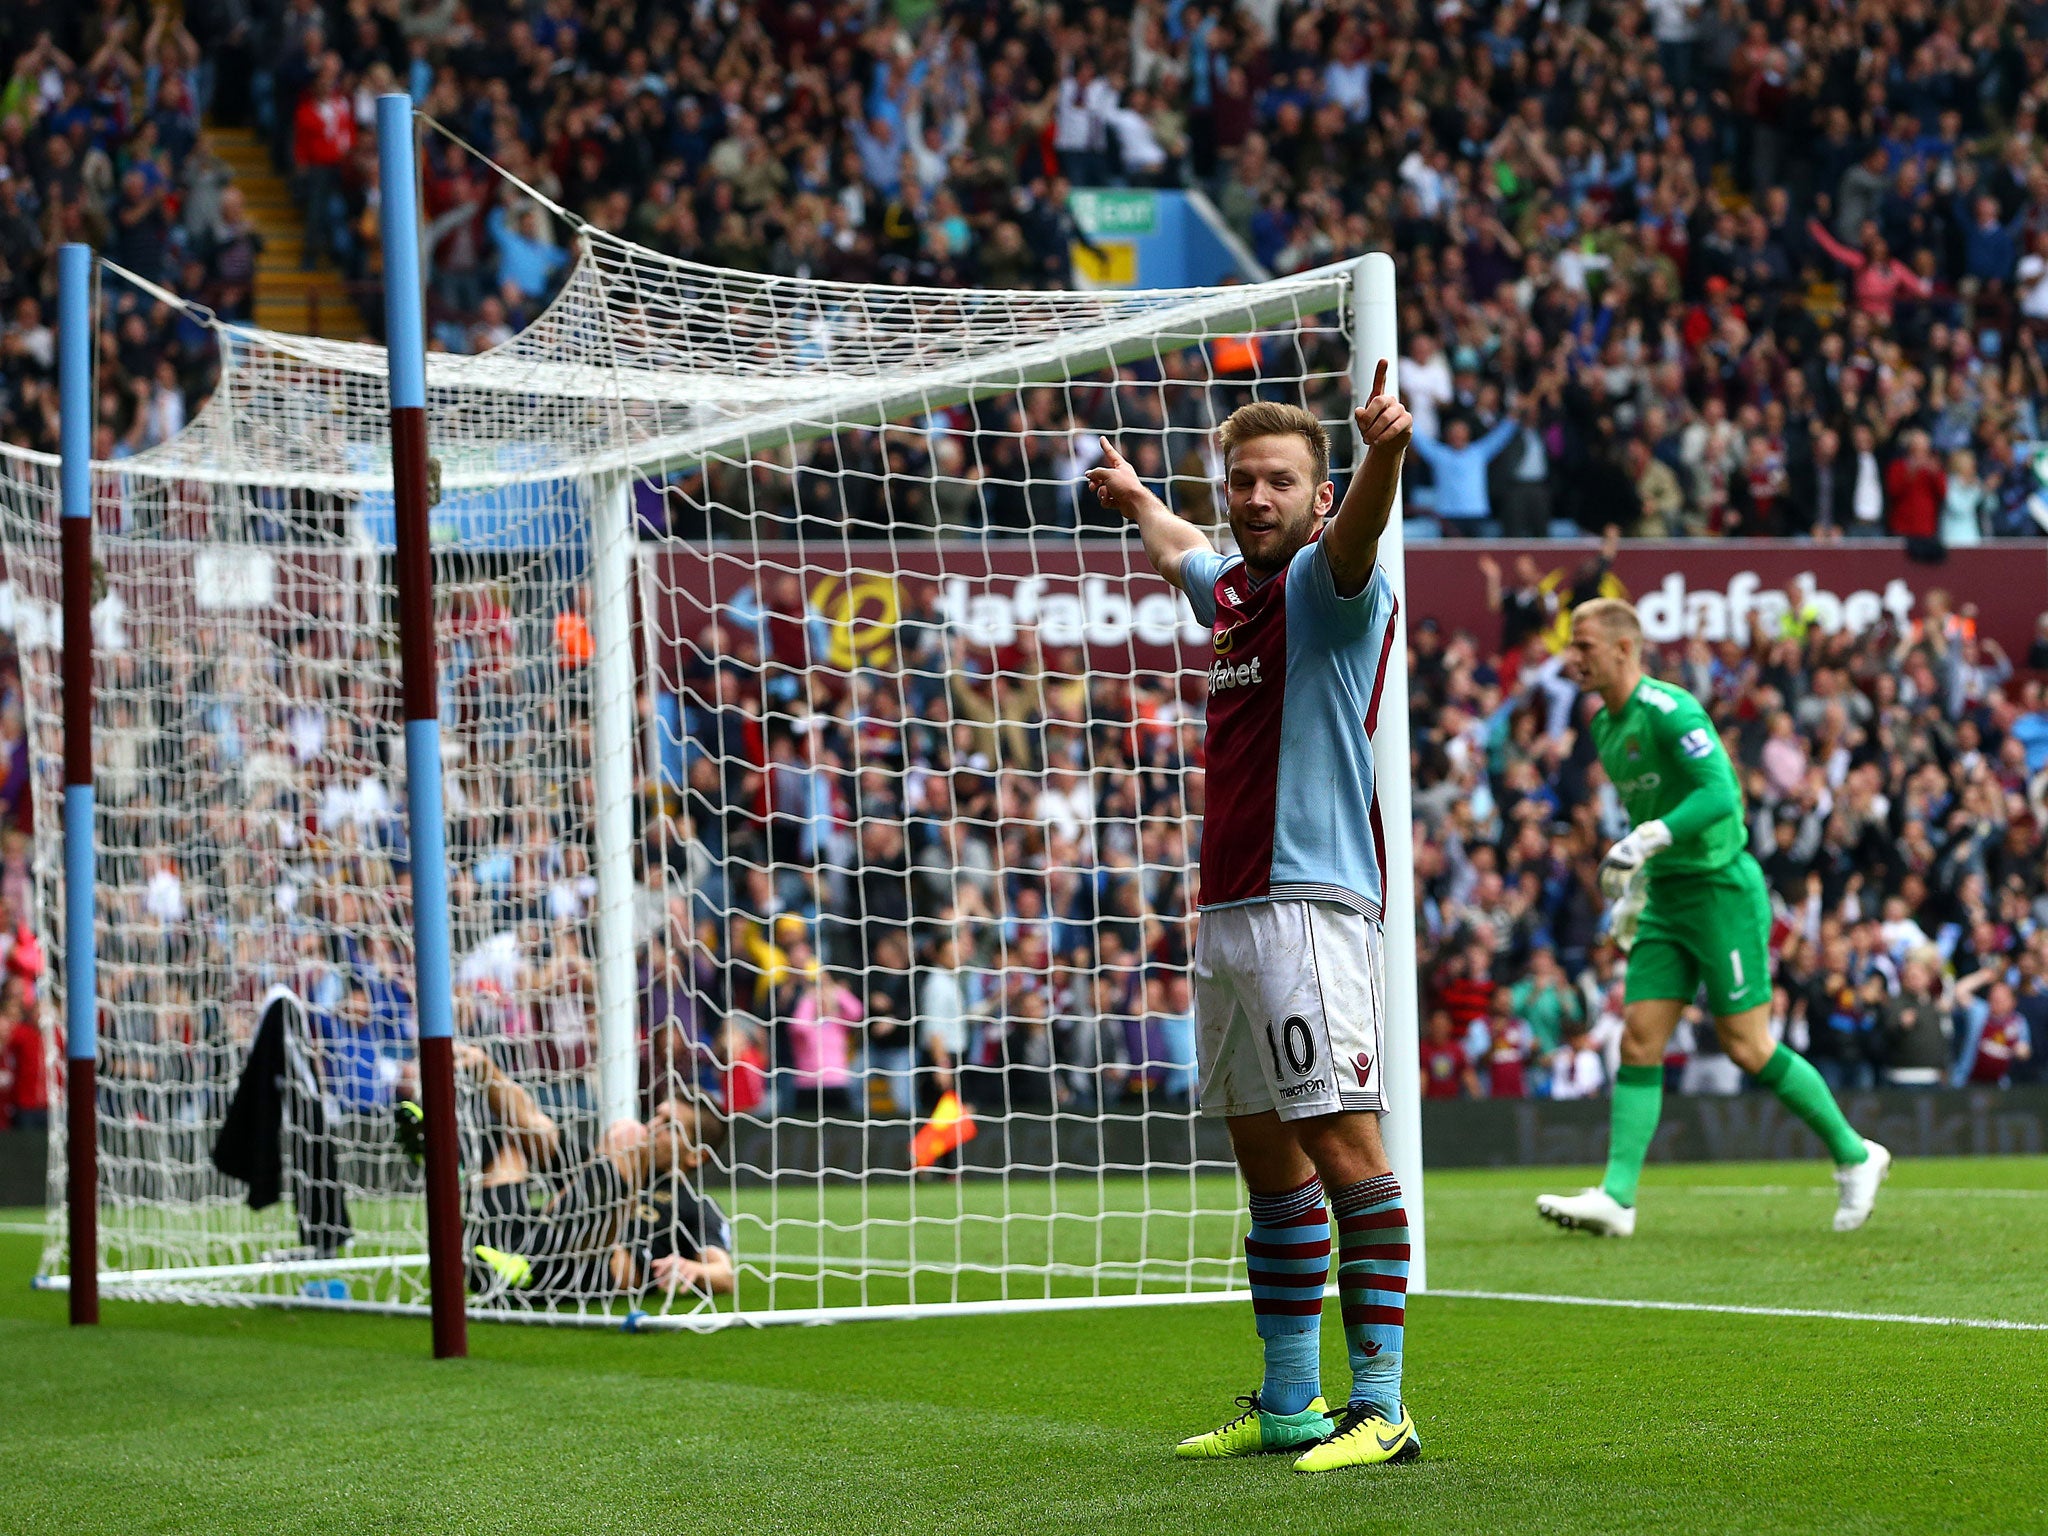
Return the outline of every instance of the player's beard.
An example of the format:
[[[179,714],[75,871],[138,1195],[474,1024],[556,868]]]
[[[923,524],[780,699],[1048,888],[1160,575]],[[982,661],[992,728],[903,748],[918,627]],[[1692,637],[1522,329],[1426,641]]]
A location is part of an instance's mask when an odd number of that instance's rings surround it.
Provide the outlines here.
[[[1314,536],[1319,520],[1312,500],[1305,508],[1291,510],[1282,514],[1276,527],[1270,531],[1248,537],[1243,521],[1234,514],[1231,519],[1233,534],[1248,571],[1261,581],[1285,569],[1292,559]]]

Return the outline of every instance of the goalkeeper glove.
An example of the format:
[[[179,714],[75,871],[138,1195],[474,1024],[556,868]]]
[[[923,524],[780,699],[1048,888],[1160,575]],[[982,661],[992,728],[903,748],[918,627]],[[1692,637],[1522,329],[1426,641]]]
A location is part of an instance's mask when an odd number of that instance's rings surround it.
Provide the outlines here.
[[[394,1137],[402,1153],[416,1170],[423,1165],[425,1150],[424,1114],[422,1106],[415,1100],[401,1099],[394,1106]]]
[[[1672,835],[1663,820],[1650,820],[1640,825],[1611,847],[1601,864],[1599,874],[1601,889],[1610,899],[1619,898],[1637,873],[1643,869],[1649,858],[1672,844]]]
[[[1648,891],[1647,880],[1639,877],[1631,880],[1610,909],[1607,928],[1608,937],[1626,954],[1631,951],[1642,914],[1647,904]]]

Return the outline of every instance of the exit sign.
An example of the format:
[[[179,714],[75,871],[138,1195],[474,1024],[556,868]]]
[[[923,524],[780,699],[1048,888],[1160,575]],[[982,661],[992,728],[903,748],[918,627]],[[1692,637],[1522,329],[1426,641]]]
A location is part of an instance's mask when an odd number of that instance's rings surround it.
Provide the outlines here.
[[[1151,191],[1079,190],[1070,195],[1070,206],[1081,229],[1090,236],[1149,236],[1156,232],[1158,214],[1155,194]]]

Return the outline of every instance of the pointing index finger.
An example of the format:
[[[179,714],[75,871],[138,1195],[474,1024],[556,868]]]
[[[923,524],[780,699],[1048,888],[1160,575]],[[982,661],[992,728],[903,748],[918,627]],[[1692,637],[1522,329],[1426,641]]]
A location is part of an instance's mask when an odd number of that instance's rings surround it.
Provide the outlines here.
[[[1381,395],[1384,389],[1389,367],[1388,360],[1382,357],[1377,363],[1374,379],[1370,394],[1375,397]]]

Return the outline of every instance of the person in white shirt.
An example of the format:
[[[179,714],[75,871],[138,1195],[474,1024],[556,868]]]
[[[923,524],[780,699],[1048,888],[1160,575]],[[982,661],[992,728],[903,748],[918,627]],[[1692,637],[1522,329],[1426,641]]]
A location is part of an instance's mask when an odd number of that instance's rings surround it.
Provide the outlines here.
[[[26,356],[43,372],[48,373],[55,368],[55,332],[43,319],[40,305],[35,297],[22,297],[16,305],[14,324],[5,331],[4,340],[8,348]]]
[[[1448,170],[1448,156],[1442,149],[1426,155],[1421,147],[1407,153],[1398,168],[1398,175],[1402,183],[1415,191],[1422,215],[1429,219],[1436,219],[1442,211],[1450,188],[1454,185]]]
[[[153,446],[177,435],[185,427],[186,415],[183,393],[177,377],[175,365],[166,360],[158,364],[153,381],[146,393],[139,392],[139,398],[144,399],[149,424],[145,432],[145,441]]]
[[[2032,234],[2030,251],[2020,259],[2016,272],[2021,312],[2025,318],[2036,321],[2048,321],[2048,230]]]
[[[1851,499],[1852,518],[1846,532],[1849,537],[1882,537],[1886,531],[1883,471],[1877,457],[1874,429],[1867,422],[1857,422],[1852,429],[1852,450],[1854,465]]]
[[[1078,842],[1092,822],[1095,800],[1092,786],[1085,777],[1067,768],[1055,767],[1048,773],[1045,787],[1036,799],[1035,814],[1050,829],[1070,842]]]
[[[1136,185],[1153,185],[1159,182],[1170,158],[1145,114],[1150,105],[1149,92],[1135,90],[1127,103],[1113,107],[1108,114],[1108,128],[1115,137],[1122,169],[1126,179]]]
[[[316,703],[303,703],[293,708],[287,719],[286,730],[292,752],[301,765],[309,763],[324,751],[326,721],[324,709]]]
[[[507,929],[489,937],[462,959],[457,968],[456,978],[461,988],[474,989],[489,985],[499,996],[509,997],[515,994],[525,980],[528,968],[521,951],[520,938],[516,930]]]
[[[910,109],[904,114],[903,143],[915,163],[917,180],[928,195],[935,192],[946,178],[950,158],[966,145],[967,123],[964,115],[928,107],[924,92],[913,93]]]
[[[1682,93],[1692,84],[1694,47],[1696,36],[1696,16],[1703,7],[1704,0],[1646,0],[1645,8],[1650,18],[1660,66],[1674,90]]]
[[[393,814],[391,795],[379,777],[363,776],[351,784],[337,777],[319,797],[318,828],[333,834],[347,822],[364,836],[372,836]]]
[[[1054,146],[1068,181],[1076,187],[1099,186],[1105,174],[1104,155],[1109,118],[1119,105],[1116,90],[1098,74],[1094,61],[1084,56],[1073,63],[1071,70],[1062,76],[1055,103]]]
[[[1895,895],[1886,898],[1882,904],[1880,930],[1885,947],[1895,963],[1902,962],[1909,952],[1929,947],[1933,942],[1913,917],[1905,897]]]
[[[1455,399],[1455,384],[1449,361],[1431,332],[1421,331],[1412,336],[1408,354],[1402,358],[1399,378],[1401,393],[1414,421],[1417,434],[1434,440],[1441,437],[1441,410]]]
[[[1746,453],[1742,432],[1728,418],[1724,399],[1717,395],[1708,396],[1700,417],[1686,427],[1681,435],[1680,456],[1693,480],[1693,502],[1709,520],[1727,502],[1731,477],[1742,463]]]
[[[1566,245],[1555,258],[1554,269],[1559,279],[1567,289],[1575,294],[1584,295],[1589,291],[1589,275],[1607,272],[1613,265],[1613,258],[1588,243]]]
[[[186,904],[181,882],[174,866],[169,859],[158,859],[146,885],[143,902],[145,910],[162,924],[174,924],[182,921],[186,914]]]
[[[1557,1101],[1598,1097],[1606,1087],[1607,1073],[1600,1051],[1595,1047],[1583,1022],[1575,1022],[1567,1026],[1571,1030],[1564,1042],[1551,1058],[1552,1086],[1551,1097]]]
[[[930,1083],[930,1098],[957,1090],[955,1073],[966,1051],[968,1030],[966,998],[957,973],[959,960],[956,938],[950,929],[942,929],[927,945],[924,965],[919,969],[915,996],[917,1045],[921,1057],[919,1077]]]
[[[1322,80],[1326,99],[1342,107],[1348,120],[1355,124],[1364,124],[1371,116],[1371,64],[1364,32],[1355,16],[1346,16],[1330,46]]]

